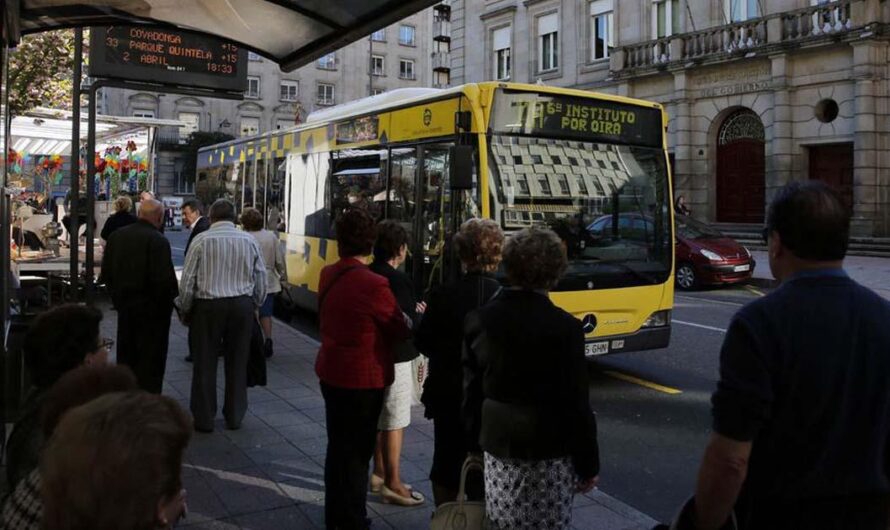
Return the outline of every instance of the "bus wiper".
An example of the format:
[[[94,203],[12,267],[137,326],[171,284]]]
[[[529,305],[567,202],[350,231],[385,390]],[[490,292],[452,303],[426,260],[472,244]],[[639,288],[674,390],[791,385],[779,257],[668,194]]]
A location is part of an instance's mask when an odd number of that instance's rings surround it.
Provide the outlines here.
[[[638,270],[619,260],[594,260],[598,264],[604,264],[617,266],[626,272],[630,273],[638,278],[643,280],[653,285],[661,283],[660,281],[647,273]]]

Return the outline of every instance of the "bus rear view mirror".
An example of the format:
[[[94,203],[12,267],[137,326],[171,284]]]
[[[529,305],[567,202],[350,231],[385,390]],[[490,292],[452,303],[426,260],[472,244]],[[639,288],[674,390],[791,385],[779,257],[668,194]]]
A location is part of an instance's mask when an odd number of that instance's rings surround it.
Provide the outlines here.
[[[450,185],[452,189],[461,190],[468,190],[473,188],[473,150],[472,146],[464,145],[454,145],[449,148],[450,168],[449,175]]]

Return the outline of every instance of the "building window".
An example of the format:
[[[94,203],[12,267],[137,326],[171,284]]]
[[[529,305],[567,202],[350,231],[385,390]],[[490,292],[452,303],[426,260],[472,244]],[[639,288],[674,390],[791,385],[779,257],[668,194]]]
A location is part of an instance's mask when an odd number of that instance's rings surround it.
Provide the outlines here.
[[[334,105],[335,101],[335,85],[323,83],[319,83],[317,87],[317,103],[320,105]]]
[[[262,61],[262,57],[259,55],[253,52],[248,52],[248,57],[250,61]]]
[[[137,109],[133,111],[133,117],[140,118],[151,118],[151,119],[155,118],[155,113],[153,110],[141,109]]]
[[[558,175],[558,179],[560,190],[562,195],[571,195],[571,192],[567,175]]]
[[[377,76],[381,76],[385,75],[385,57],[378,55],[373,55],[371,58],[371,70],[373,75]]]
[[[590,3],[590,61],[596,61],[606,59],[611,55],[611,51],[614,47],[614,27],[613,4],[612,0],[597,0]]]
[[[297,101],[299,96],[299,85],[298,81],[282,80],[280,86],[280,100],[290,102]]]
[[[680,32],[680,23],[681,15],[680,0],[654,0],[652,7],[652,29],[654,38],[662,38],[669,37]],[[744,3],[745,0],[733,0],[733,3]]]
[[[385,91],[386,93],[386,89],[380,88],[372,88],[371,93],[372,96],[383,94]]]
[[[403,79],[407,79],[411,80],[416,79],[415,72],[415,60],[401,59],[400,62],[400,72],[399,77]]]
[[[546,195],[548,196],[552,195],[550,183],[548,177],[544,175],[540,175],[538,178],[539,185],[542,195]]]
[[[180,140],[181,142],[188,138],[193,132],[199,131],[200,127],[200,114],[192,112],[179,112],[177,118],[179,121],[184,123],[185,125],[179,128]]]
[[[276,122],[276,130],[282,130],[287,129],[294,126],[294,121],[290,120],[282,119],[277,119]]]
[[[260,78],[258,77],[250,76],[247,78],[248,82],[247,90],[244,97],[256,99],[260,97]]]
[[[240,133],[242,137],[253,136],[259,134],[260,130],[260,119],[256,117],[242,117],[240,121]]]
[[[760,17],[761,15],[759,8],[759,0],[724,0],[724,12],[727,20],[734,22],[738,22]]]
[[[399,44],[407,46],[415,46],[415,36],[416,30],[414,26],[406,25],[401,25],[399,31]]]
[[[433,71],[434,83],[434,87],[447,87],[450,83],[450,73],[441,71]]]
[[[377,42],[385,42],[386,38],[386,33],[385,29],[381,29],[376,31],[371,34],[371,40]]]
[[[586,196],[589,195],[588,189],[585,181],[583,177],[577,177],[577,182],[579,191],[581,194]]]
[[[511,76],[511,26],[496,29],[493,33],[494,67],[494,77],[498,80],[509,80]]]
[[[539,71],[546,71],[558,69],[558,13],[553,13],[537,18],[537,24],[538,46],[538,59]]]
[[[336,57],[334,53],[330,53],[318,59],[317,64],[318,68],[329,70],[333,70],[336,69]]]

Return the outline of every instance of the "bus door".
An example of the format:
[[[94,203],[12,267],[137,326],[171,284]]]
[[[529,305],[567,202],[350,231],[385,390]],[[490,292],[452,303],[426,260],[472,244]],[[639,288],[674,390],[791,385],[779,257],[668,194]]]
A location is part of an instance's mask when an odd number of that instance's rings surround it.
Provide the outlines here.
[[[404,270],[412,279],[418,296],[423,298],[430,289],[448,279],[447,269],[448,263],[445,243],[453,233],[450,211],[450,188],[447,181],[449,166],[449,144],[429,144],[410,148],[400,147],[391,149],[389,169],[387,217],[401,223],[409,233],[409,255],[404,265]]]

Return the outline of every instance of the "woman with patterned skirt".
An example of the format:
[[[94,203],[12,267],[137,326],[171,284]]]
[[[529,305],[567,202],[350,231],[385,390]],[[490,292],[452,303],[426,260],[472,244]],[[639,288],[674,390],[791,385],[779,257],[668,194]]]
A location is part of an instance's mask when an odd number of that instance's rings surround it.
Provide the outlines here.
[[[547,295],[568,267],[564,245],[553,231],[533,228],[518,232],[507,240],[503,259],[509,286],[487,304],[466,317],[463,361],[465,376],[463,417],[469,445],[479,452],[484,452],[486,513],[493,529],[568,529],[571,524],[573,495],[590,491],[598,481],[599,463],[596,424],[589,402],[587,365],[584,353],[584,333],[580,321],[554,305]]]

